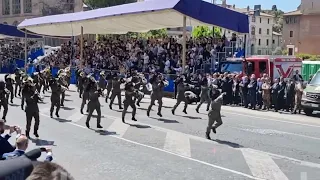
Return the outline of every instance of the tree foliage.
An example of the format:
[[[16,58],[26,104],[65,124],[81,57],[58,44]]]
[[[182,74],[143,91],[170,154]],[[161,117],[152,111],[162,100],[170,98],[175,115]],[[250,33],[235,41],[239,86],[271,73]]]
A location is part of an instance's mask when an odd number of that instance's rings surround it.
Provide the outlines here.
[[[280,10],[278,10],[276,5],[273,5],[272,8],[272,10],[263,10],[262,12],[269,14],[275,17],[274,18],[275,23],[273,27],[273,31],[279,33],[281,33],[283,28],[283,16],[284,12]]]
[[[119,5],[124,4],[136,2],[135,0],[84,0],[85,4],[94,9],[107,7]]]
[[[192,36],[192,37],[197,38],[208,37],[212,37],[213,35],[213,28],[206,26],[198,26],[194,28],[193,27]],[[214,33],[215,37],[221,37],[221,33],[220,28],[214,28]]]
[[[148,32],[144,33],[139,33],[131,32],[127,33],[128,36],[133,37],[152,38],[150,37],[155,38],[162,38],[167,36],[167,30],[165,29],[161,29],[157,30],[152,30]]]

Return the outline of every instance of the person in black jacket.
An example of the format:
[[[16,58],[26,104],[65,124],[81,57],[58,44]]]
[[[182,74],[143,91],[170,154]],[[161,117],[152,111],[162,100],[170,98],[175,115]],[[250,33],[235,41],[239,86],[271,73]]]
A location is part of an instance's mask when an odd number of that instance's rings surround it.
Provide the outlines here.
[[[10,133],[12,133],[14,129],[13,127],[8,127],[10,126],[5,125],[5,121],[4,120],[0,120],[0,156],[1,158],[3,154],[8,153],[14,151],[15,148],[11,145],[8,141],[11,136],[12,135],[8,134],[4,135],[5,130],[10,129]]]

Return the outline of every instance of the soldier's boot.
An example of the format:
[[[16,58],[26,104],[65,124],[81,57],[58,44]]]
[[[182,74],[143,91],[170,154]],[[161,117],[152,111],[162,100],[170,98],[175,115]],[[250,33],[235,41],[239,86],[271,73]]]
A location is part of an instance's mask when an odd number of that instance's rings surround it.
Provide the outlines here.
[[[2,119],[3,120],[6,122],[6,116],[3,116]]]
[[[187,114],[187,111],[185,110],[183,110],[183,113]]]
[[[206,111],[209,111],[209,107],[208,108],[207,106]]]
[[[119,104],[119,109],[122,110],[124,108],[120,105]]]
[[[11,103],[13,103],[13,97],[10,102]]]
[[[162,114],[159,112],[156,114],[160,117],[162,117]]]
[[[171,111],[174,116],[175,114],[175,110],[173,108]]]
[[[50,112],[50,117],[53,118],[53,112]]]
[[[60,118],[58,117],[60,117],[58,112],[55,113],[56,117]]]
[[[139,102],[138,101],[136,104],[139,108],[140,106]]]
[[[109,107],[112,111],[112,105],[110,103]]]
[[[298,113],[301,114],[301,110],[299,110]]]
[[[100,128],[98,129],[104,128],[99,124],[97,124],[97,128]]]
[[[36,138],[39,138],[38,132],[36,131],[35,130],[34,135]]]
[[[25,134],[28,139],[30,139],[30,136],[29,133],[30,135],[29,131],[26,131]]]
[[[86,124],[86,127],[90,129],[90,125],[88,121],[84,124]]]
[[[83,109],[80,109],[80,113],[83,114],[84,114],[83,111]]]
[[[87,108],[86,112],[89,113],[89,108]]]
[[[147,115],[149,118],[150,114],[150,111],[148,109],[147,111]]]
[[[197,113],[199,113],[199,109],[197,108],[195,109]]]
[[[135,117],[132,117],[132,121],[137,121]]]
[[[210,140],[211,140],[210,133],[206,133],[206,138]]]
[[[212,131],[215,135],[216,133],[216,128],[214,127],[213,126]]]

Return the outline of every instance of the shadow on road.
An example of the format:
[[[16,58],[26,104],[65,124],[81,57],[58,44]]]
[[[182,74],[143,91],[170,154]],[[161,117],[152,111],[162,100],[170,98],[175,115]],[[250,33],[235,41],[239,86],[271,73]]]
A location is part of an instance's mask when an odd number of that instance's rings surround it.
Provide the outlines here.
[[[63,107],[61,107],[61,109],[68,110],[74,110],[76,108]]]
[[[162,121],[164,123],[181,123],[179,121],[170,119],[162,118],[153,118],[153,117],[151,118],[159,121]]]
[[[184,115],[180,116],[182,115],[176,115],[184,118],[195,119],[203,119],[200,117],[196,117]]]
[[[30,139],[32,142],[33,143],[37,146],[55,146],[54,143],[54,141],[43,140],[41,139],[36,139],[30,138]]]
[[[135,127],[140,129],[144,129],[151,128],[151,127],[147,125],[142,125],[136,124],[124,123],[127,124],[132,127]]]
[[[65,99],[65,101],[70,102],[74,101],[73,100]]]
[[[72,120],[69,120],[55,117],[53,118],[51,118],[61,123],[65,123],[72,122]]]
[[[103,136],[114,135],[116,135],[118,133],[104,130],[94,130],[95,132]]]
[[[15,107],[19,107],[21,105],[13,104],[9,104],[9,106]]]
[[[215,140],[211,140],[214,141],[220,144],[229,146],[233,148],[243,148],[243,146],[236,143],[231,142],[229,141],[225,141],[217,139]]]

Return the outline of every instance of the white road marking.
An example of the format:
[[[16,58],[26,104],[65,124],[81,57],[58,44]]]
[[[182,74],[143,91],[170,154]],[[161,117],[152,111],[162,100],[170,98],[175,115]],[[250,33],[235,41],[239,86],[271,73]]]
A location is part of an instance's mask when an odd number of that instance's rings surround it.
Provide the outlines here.
[[[191,157],[190,139],[187,135],[186,137],[185,134],[177,132],[167,132],[166,138],[165,142],[164,147],[165,150],[179,154],[180,154],[187,157]]]
[[[242,116],[254,118],[257,120],[266,120],[278,122],[291,124],[305,126],[309,127],[320,128],[320,126],[319,125],[315,125],[302,123],[295,122],[284,120],[278,120],[273,118],[275,117],[266,118],[268,117],[261,117],[258,115],[249,115],[238,113],[231,112],[227,110],[222,110],[222,112],[223,112],[239,116]]]
[[[265,180],[267,179],[258,178],[251,175],[247,174],[241,172],[226,168],[216,165],[212,164],[199,160],[189,157],[184,156],[173,152],[167,151],[166,150],[154,147],[140,143],[126,139],[119,136],[114,136],[112,135],[109,137],[113,137],[127,142],[130,143],[144,147],[162,152],[173,155],[195,162],[214,168],[218,169],[235,174],[254,180]],[[77,124],[71,122],[67,122],[67,124],[71,124],[71,125],[79,127],[85,129],[89,130],[87,127]]]
[[[123,136],[130,126],[128,124],[124,124],[121,120],[122,119],[118,118],[113,120],[115,121],[109,126],[107,130],[111,132],[115,131],[116,132],[116,136],[123,137]]]
[[[278,132],[282,134],[286,134],[300,137],[311,139],[316,140],[320,140],[320,138],[311,136],[304,135],[293,133],[282,131],[274,130],[274,132]],[[241,124],[237,124],[239,125],[252,128],[261,129],[261,128],[254,126]],[[233,127],[231,128],[240,129],[240,130],[243,128]],[[263,129],[266,130],[271,130],[269,129]]]
[[[288,179],[278,166],[272,159],[270,156],[264,153],[260,153],[256,151],[252,151],[249,149],[241,149],[242,153],[253,175],[254,176],[260,178],[271,180],[288,180]]]
[[[81,120],[85,115],[83,114],[81,114],[80,109],[78,110],[76,110],[72,115],[67,118],[67,120],[71,120],[73,122],[77,122]]]

